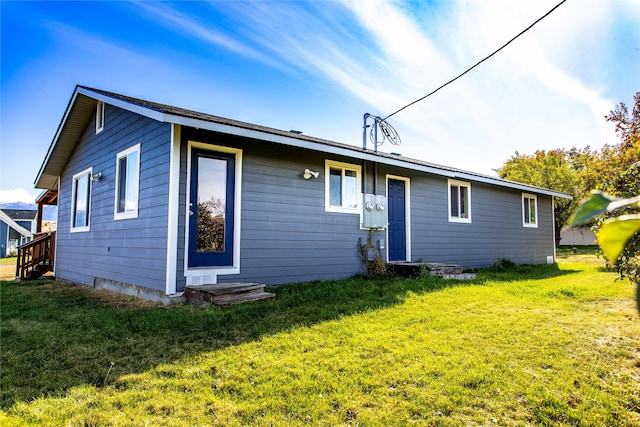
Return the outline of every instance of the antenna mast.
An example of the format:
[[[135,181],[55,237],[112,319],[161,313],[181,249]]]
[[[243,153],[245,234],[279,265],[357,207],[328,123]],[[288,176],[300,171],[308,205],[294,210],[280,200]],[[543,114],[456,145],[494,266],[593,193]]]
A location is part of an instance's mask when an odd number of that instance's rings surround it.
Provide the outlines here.
[[[367,128],[371,127],[369,134],[369,138],[374,146],[374,152],[378,153],[378,146],[382,145],[387,140],[394,145],[401,145],[401,140],[399,135],[395,129],[387,122],[379,116],[374,116],[366,112],[363,117],[363,150],[367,150]],[[367,124],[368,119],[373,119],[373,124]]]

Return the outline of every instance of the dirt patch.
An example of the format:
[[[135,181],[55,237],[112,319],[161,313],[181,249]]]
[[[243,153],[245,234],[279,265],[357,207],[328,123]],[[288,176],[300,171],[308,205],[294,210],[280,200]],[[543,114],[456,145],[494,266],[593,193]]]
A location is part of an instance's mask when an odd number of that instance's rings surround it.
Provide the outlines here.
[[[79,294],[83,294],[99,303],[113,307],[146,308],[164,306],[159,302],[150,301],[114,292],[104,289],[99,289],[89,286],[70,282],[62,280],[56,280],[46,285],[52,292],[60,295],[73,294],[77,297]]]
[[[2,259],[0,263],[0,280],[15,280],[16,266],[17,258],[9,258],[7,259]]]

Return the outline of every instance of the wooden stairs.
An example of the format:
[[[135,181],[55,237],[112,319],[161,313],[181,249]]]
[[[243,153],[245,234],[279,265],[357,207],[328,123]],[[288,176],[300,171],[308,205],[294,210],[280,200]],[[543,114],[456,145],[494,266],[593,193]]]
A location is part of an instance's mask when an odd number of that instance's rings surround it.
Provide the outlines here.
[[[31,241],[18,247],[18,257],[16,265],[16,280],[33,280],[41,277],[46,273],[54,271],[54,266],[56,242],[56,232],[50,233],[40,233]]]
[[[186,303],[198,305],[207,305],[226,306],[248,302],[275,299],[276,294],[264,291],[265,285],[256,283],[228,283],[224,284],[203,285],[193,286],[186,286],[185,291]]]
[[[432,275],[446,279],[463,280],[472,280],[476,278],[475,273],[464,273],[462,265],[438,263],[408,262],[396,262],[389,264],[394,274],[403,277],[418,277],[426,267]]]

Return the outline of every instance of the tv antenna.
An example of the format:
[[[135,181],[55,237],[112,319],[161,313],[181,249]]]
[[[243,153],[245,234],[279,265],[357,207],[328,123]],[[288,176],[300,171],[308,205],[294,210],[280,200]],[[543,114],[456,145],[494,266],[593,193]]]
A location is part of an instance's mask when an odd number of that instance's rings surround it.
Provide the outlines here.
[[[401,145],[401,140],[399,135],[395,129],[387,122],[379,116],[374,116],[366,112],[363,117],[363,150],[367,150],[367,129],[370,128],[369,137],[374,146],[374,152],[378,152],[378,146],[382,145],[385,141],[389,141],[392,145]],[[366,124],[369,119],[373,119],[373,124]]]

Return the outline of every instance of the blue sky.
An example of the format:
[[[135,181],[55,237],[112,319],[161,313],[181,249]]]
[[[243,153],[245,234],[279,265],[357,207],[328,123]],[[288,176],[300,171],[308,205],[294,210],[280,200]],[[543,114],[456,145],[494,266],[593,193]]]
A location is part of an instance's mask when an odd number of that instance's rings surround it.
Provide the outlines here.
[[[324,1],[182,2],[0,2],[1,31],[0,168],[0,202],[32,201],[39,192],[32,186],[76,83],[150,100],[285,130],[296,129],[310,135],[361,147],[363,113],[385,116],[429,92],[486,56],[556,5],[561,0],[380,2]],[[619,141],[603,117],[621,100],[630,106],[634,92],[640,91],[640,0],[570,0],[500,53],[453,84],[389,119],[402,138],[402,147],[383,145],[380,150],[492,175],[514,152],[531,153],[536,150],[590,146],[594,148]]]

